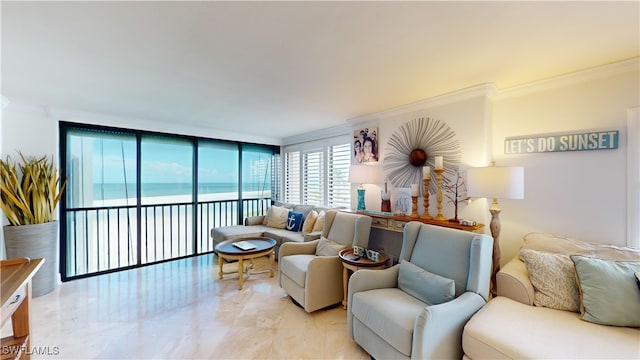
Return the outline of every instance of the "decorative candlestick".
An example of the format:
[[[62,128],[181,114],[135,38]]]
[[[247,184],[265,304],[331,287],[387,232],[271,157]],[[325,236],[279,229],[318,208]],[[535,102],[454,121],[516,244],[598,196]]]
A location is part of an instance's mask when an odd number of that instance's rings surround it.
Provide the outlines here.
[[[442,205],[443,196],[442,193],[442,175],[445,170],[436,168],[434,171],[436,172],[437,184],[437,205],[438,213],[436,217],[435,216],[435,220],[446,221],[447,219],[443,216],[442,211],[443,206]]]
[[[429,192],[428,187],[429,189],[430,178],[425,178],[427,179],[423,179],[424,189],[424,195],[423,200],[424,208],[424,212],[421,218],[430,220],[432,218],[429,213]]]
[[[417,208],[417,204],[418,196],[412,196],[412,217],[418,217]]]

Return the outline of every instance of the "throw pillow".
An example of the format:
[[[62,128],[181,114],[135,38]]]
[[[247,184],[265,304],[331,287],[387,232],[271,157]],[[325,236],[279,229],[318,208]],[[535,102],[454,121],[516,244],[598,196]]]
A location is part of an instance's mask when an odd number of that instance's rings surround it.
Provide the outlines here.
[[[530,280],[534,288],[534,305],[556,309],[578,312],[580,303],[578,286],[576,280],[574,267],[569,255],[561,254],[549,253],[523,248],[520,253],[529,274]]]
[[[324,226],[325,218],[325,212],[323,211],[321,211],[318,216],[313,227],[312,232],[322,231]]]
[[[266,226],[280,229],[284,229],[287,222],[287,218],[289,210],[283,207],[275,206],[271,206],[269,209],[267,222]]]
[[[427,271],[415,265],[408,261],[402,260],[399,266],[398,287],[407,293],[416,298],[429,305],[435,305],[449,301],[453,299],[455,295],[455,281]]]
[[[325,238],[321,238],[318,240],[318,244],[316,248],[316,256],[337,256],[340,250],[341,250],[347,247],[345,246]]]
[[[314,210],[312,210],[307,216],[305,220],[304,221],[302,230],[304,235],[305,234],[313,232],[314,225],[318,216],[318,213]]]
[[[304,214],[291,211],[289,211],[287,217],[287,222],[285,226],[285,229],[295,232],[299,232],[302,226],[303,216],[303,215]]]
[[[640,261],[617,261],[605,260],[576,255],[570,256],[575,265],[576,273],[580,288],[582,310],[581,315],[582,319],[596,324],[631,327],[640,327],[640,292],[634,281],[634,273],[640,271]]]

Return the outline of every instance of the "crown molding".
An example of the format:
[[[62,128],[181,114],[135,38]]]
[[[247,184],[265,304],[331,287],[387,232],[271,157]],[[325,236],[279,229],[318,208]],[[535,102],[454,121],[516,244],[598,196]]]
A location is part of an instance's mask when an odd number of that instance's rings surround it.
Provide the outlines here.
[[[492,83],[486,83],[447,93],[426,99],[370,114],[369,114],[345,120],[353,127],[359,126],[378,119],[393,116],[400,114],[424,109],[424,108],[440,106],[465,100],[485,96],[483,97],[492,98],[497,91],[496,86]]]
[[[502,89],[497,92],[492,100],[499,100],[518,96],[522,96],[530,93],[539,92],[586,82],[610,77],[625,73],[637,71],[640,69],[640,57],[637,57],[596,67],[577,71],[537,81]]]
[[[351,130],[351,126],[348,124],[343,124],[327,128],[305,133],[288,137],[282,139],[282,145],[284,146],[291,145],[328,138],[342,136],[349,134]]]
[[[52,107],[41,105],[35,105],[13,99],[4,111],[14,113],[34,114],[57,121],[67,121],[95,125],[134,129],[181,135],[202,137],[215,139],[281,146],[281,139],[277,138],[260,136],[250,136],[243,133],[219,130],[214,128],[203,127],[184,124],[179,124],[161,121],[115,115],[71,109]]]

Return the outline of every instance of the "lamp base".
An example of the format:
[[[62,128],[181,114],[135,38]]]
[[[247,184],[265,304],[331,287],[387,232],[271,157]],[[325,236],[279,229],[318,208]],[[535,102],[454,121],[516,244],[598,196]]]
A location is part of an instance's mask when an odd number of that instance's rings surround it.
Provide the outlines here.
[[[357,189],[357,193],[358,201],[356,210],[358,211],[362,211],[366,210],[365,205],[365,189]]]

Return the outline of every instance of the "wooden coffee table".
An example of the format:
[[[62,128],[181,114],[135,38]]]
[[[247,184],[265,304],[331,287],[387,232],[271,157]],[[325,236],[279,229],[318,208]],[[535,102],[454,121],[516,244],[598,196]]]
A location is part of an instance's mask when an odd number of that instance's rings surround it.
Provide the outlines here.
[[[277,242],[273,239],[265,237],[245,237],[227,240],[216,245],[215,250],[219,258],[219,279],[223,279],[223,260],[238,260],[239,287],[240,291],[243,285],[245,266],[244,268],[244,260],[250,260],[264,256],[270,256],[270,270],[269,268],[270,277],[274,276],[273,270],[275,258],[275,253],[274,249]],[[233,245],[237,242],[245,242],[255,247],[249,250],[243,250]],[[261,273],[266,271],[257,271],[252,273]],[[252,268],[252,262],[248,269]],[[248,270],[247,275],[251,274]],[[226,272],[228,273],[236,273],[235,272]]]
[[[354,272],[361,269],[383,269],[389,257],[380,251],[380,256],[379,261],[375,262],[371,260],[361,257],[357,260],[350,260],[347,256],[353,254],[353,248],[348,248],[340,251],[338,256],[341,258],[343,267],[343,298],[342,305],[345,310],[347,307],[347,296],[349,275],[349,271]]]

